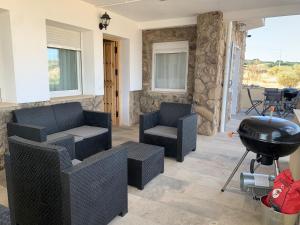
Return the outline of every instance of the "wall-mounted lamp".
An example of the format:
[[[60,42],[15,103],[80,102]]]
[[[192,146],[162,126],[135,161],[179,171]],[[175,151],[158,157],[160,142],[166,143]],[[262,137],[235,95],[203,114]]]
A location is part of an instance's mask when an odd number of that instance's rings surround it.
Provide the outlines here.
[[[106,11],[101,17],[101,19],[100,17],[101,21],[99,25],[100,30],[104,29],[106,30],[109,24],[111,19],[109,15],[108,15]]]

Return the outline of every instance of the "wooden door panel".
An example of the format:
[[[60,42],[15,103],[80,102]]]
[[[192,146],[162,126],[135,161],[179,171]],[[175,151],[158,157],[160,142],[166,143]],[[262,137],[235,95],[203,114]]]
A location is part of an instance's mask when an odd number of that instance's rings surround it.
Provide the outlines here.
[[[118,77],[116,73],[118,65],[118,58],[117,53],[115,49],[117,47],[117,43],[116,42],[108,41],[104,41],[104,86],[105,90],[104,103],[104,108],[106,112],[110,112],[112,115],[112,119],[113,125],[118,125],[119,121],[118,116],[119,106],[118,91],[119,85],[118,81]]]

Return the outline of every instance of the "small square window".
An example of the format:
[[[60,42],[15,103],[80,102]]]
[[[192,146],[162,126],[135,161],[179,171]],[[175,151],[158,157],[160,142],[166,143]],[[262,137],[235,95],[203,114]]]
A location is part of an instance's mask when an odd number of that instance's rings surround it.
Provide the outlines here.
[[[49,86],[51,94],[51,97],[65,96],[72,95],[81,95],[81,52],[79,51],[65,49],[53,48],[48,47],[48,62],[49,82]]]
[[[182,41],[180,42],[175,42],[157,43],[153,44],[153,67],[152,78],[152,90],[155,91],[183,92],[186,92],[187,88],[188,62],[188,41]]]

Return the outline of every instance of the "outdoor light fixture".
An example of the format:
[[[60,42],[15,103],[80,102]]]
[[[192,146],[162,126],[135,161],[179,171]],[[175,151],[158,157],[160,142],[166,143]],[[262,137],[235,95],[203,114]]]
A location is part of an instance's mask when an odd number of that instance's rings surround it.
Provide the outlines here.
[[[106,29],[104,30],[106,30],[109,24],[111,19],[109,15],[108,15],[106,11],[101,17],[101,19],[100,17],[101,21],[99,25],[100,30]]]

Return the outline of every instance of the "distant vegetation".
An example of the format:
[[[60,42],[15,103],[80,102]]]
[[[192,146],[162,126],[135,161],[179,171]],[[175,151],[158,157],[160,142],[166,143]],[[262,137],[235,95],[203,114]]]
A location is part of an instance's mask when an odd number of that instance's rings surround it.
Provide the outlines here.
[[[49,80],[50,86],[50,90],[56,90],[56,89],[60,82],[60,71],[59,64],[58,60],[49,60],[48,63]]]
[[[244,70],[243,85],[252,85],[264,87],[272,87],[276,88],[293,87],[300,88],[300,62],[291,62],[277,61],[275,62],[261,61],[258,59],[253,60],[245,60]]]

